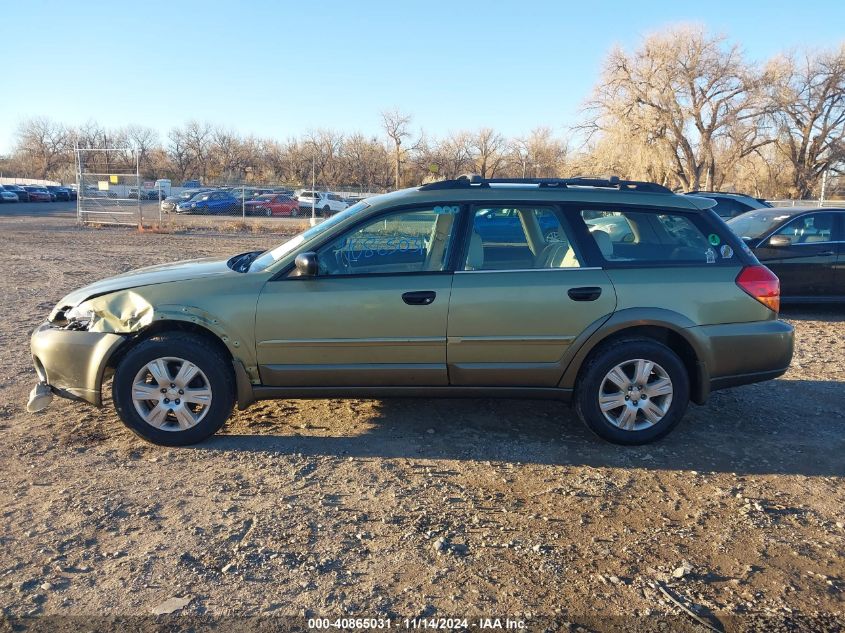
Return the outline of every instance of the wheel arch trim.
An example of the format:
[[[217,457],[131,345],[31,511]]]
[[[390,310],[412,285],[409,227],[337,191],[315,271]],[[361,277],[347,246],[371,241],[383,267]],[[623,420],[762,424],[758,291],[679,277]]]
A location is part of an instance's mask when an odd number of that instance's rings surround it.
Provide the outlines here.
[[[255,401],[253,385],[258,381],[251,376],[245,360],[238,352],[244,348],[241,344],[232,345],[231,338],[225,335],[220,328],[214,327],[219,321],[212,319],[208,319],[209,315],[200,309],[177,306],[165,306],[170,308],[177,307],[181,309],[177,312],[157,309],[154,322],[133,336],[126,336],[122,344],[116,347],[109,356],[102,360],[96,393],[101,394],[101,386],[107,371],[113,371],[124,355],[137,344],[153,336],[167,332],[179,331],[196,334],[213,341],[226,356],[230,359],[235,380],[238,408],[243,410]]]
[[[567,389],[575,389],[585,360],[598,346],[610,340],[629,335],[634,336],[638,335],[653,338],[665,344],[679,356],[687,369],[690,381],[690,396],[692,401],[702,405],[709,395],[709,354],[706,343],[696,329],[696,324],[687,317],[674,311],[657,308],[628,308],[616,312],[602,324],[584,341],[573,355],[564,372],[558,386]]]

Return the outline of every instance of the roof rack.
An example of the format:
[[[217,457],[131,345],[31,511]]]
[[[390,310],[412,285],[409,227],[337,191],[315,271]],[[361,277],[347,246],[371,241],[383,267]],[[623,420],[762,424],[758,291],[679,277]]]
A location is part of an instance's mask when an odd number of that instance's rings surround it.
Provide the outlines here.
[[[583,177],[571,178],[495,178],[485,179],[476,174],[467,174],[451,180],[445,180],[422,185],[419,190],[429,191],[433,190],[466,189],[474,187],[488,188],[492,185],[529,185],[541,188],[556,188],[585,187],[606,188],[624,191],[635,191],[640,192],[673,194],[671,190],[659,184],[648,182],[621,180],[617,177],[603,178],[587,178]]]

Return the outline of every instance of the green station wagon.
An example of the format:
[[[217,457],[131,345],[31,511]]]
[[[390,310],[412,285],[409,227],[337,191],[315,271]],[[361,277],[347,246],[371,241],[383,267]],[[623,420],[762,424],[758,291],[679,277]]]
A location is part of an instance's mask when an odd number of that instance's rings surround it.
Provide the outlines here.
[[[32,336],[32,353],[39,380],[30,397],[29,411],[45,409],[54,394],[102,406],[102,384],[113,375],[112,396],[118,415],[133,432],[158,445],[186,445],[201,441],[220,429],[236,404],[242,410],[257,400],[274,398],[491,397],[556,399],[571,403],[578,415],[597,435],[619,444],[641,444],[662,437],[680,421],[690,400],[701,405],[713,390],[775,378],[787,371],[793,352],[793,327],[779,320],[779,281],[711,209],[712,199],[676,195],[660,185],[614,179],[485,179],[469,175],[367,199],[268,251],[148,267],[97,282],[66,295]]]

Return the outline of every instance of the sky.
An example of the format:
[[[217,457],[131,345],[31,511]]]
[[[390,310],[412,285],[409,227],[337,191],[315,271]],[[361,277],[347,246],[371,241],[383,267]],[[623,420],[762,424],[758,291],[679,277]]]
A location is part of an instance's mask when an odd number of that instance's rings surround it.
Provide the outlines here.
[[[845,39],[845,1],[818,0],[811,3],[708,0],[704,2],[570,2],[371,1],[173,0],[132,2],[0,0],[0,58],[6,79],[0,87],[0,155],[12,150],[16,129],[27,117],[44,116],[73,126],[92,120],[109,127],[137,124],[152,127],[165,139],[168,129],[191,120],[206,121],[240,133],[282,139],[320,128],[380,135],[380,111],[397,107],[413,116],[412,130],[440,136],[456,130],[492,127],[509,136],[519,136],[542,124],[563,134],[578,121],[583,104],[598,79],[604,58],[615,44],[632,50],[645,36],[679,23],[697,23],[740,44],[750,60],[762,61],[784,50],[833,47]]]

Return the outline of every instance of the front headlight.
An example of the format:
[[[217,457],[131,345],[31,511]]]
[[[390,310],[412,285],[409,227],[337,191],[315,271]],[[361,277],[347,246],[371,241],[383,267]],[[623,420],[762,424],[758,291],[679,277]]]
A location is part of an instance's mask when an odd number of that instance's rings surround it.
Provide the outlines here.
[[[81,326],[88,326],[93,319],[95,314],[90,302],[91,301],[84,301],[65,313],[65,320],[69,323],[76,323]]]

